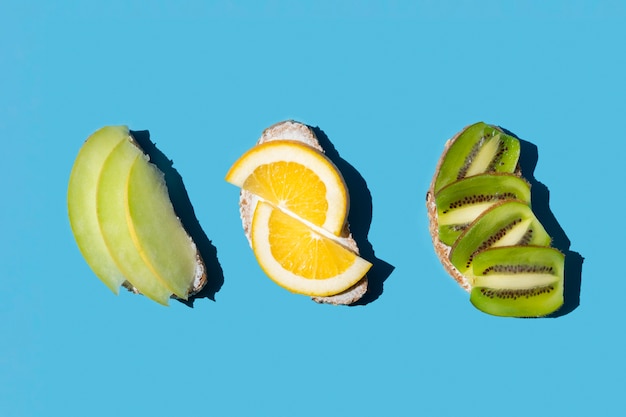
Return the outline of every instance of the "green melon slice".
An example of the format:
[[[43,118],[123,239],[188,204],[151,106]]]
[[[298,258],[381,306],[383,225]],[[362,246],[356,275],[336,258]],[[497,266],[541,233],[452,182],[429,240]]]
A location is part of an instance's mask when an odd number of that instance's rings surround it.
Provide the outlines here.
[[[132,143],[129,138],[117,145],[105,162],[102,169],[102,173],[97,192],[97,213],[102,235],[109,251],[116,264],[130,283],[140,292],[149,298],[167,306],[169,297],[173,292],[144,261],[136,247],[127,222],[127,191],[131,167],[139,159],[143,160],[143,152]]]
[[[96,210],[96,195],[104,162],[116,146],[127,139],[129,134],[128,129],[124,126],[111,126],[102,128],[89,137],[80,150],[74,163],[70,176],[67,196],[68,212],[71,228],[80,251],[87,263],[98,278],[112,291],[117,294],[120,286],[126,279],[109,252],[101,233]]]
[[[162,172],[143,156],[136,159],[130,170],[128,181],[127,196],[128,204],[126,214],[129,227],[134,244],[142,258],[161,282],[165,282],[175,295],[183,299],[187,299],[189,290],[192,285],[197,274],[196,246],[187,234],[175,213],[171,202]]]

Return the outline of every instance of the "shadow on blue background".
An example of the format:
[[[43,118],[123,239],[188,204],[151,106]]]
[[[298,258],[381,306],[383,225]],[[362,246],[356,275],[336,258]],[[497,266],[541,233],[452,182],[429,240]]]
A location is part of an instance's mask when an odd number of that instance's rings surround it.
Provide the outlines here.
[[[552,246],[558,249],[565,255],[564,288],[564,303],[560,309],[548,316],[555,318],[568,314],[577,308],[580,303],[580,297],[583,257],[578,253],[570,250],[571,242],[549,207],[549,190],[547,186],[537,180],[534,176],[534,172],[538,159],[538,150],[536,145],[520,138],[506,129],[502,128],[506,133],[520,139],[520,153],[519,164],[523,177],[531,184],[531,195],[532,209],[538,219],[552,238]]]
[[[368,288],[365,295],[352,305],[366,305],[376,300],[382,295],[385,281],[394,270],[394,266],[376,257],[372,244],[368,240],[368,235],[371,223],[373,210],[371,194],[364,179],[356,169],[346,161],[340,157],[337,151],[325,133],[318,127],[308,126],[313,130],[325,152],[326,156],[334,163],[342,174],[347,185],[350,197],[350,209],[348,217],[351,233],[359,248],[360,256],[373,264],[367,275],[368,281]]]

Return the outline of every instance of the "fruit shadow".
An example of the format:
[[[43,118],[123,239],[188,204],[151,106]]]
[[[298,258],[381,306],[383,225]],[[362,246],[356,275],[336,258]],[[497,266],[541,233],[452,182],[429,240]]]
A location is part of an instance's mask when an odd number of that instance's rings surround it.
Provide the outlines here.
[[[378,299],[382,294],[385,281],[396,267],[376,257],[373,247],[368,240],[368,235],[372,219],[373,208],[371,194],[364,179],[357,170],[340,156],[326,134],[318,127],[309,126],[314,132],[327,157],[333,162],[342,174],[346,183],[350,197],[350,207],[348,218],[351,233],[358,246],[361,257],[372,263],[372,268],[367,272],[368,286],[367,291],[364,296],[352,305],[366,305]]]
[[[173,161],[169,160],[164,153],[160,151],[150,139],[150,134],[148,130],[131,131],[132,136],[154,164],[163,172],[169,195],[174,209],[185,229],[196,245],[205,265],[207,278],[206,285],[196,294],[186,300],[174,298],[192,309],[196,299],[206,298],[215,301],[215,295],[220,289],[224,282],[223,271],[217,257],[217,249],[208,238],[204,232],[196,216],[181,176],[173,166]]]
[[[554,318],[567,315],[578,307],[580,303],[580,297],[583,257],[577,252],[570,250],[571,242],[550,209],[549,204],[549,188],[534,177],[534,172],[538,159],[538,150],[537,146],[520,138],[510,131],[503,129],[505,133],[515,137],[520,141],[520,153],[519,164],[523,177],[531,184],[531,197],[532,209],[538,219],[552,238],[552,246],[558,249],[565,255],[564,276],[564,303],[560,309],[546,317]]]

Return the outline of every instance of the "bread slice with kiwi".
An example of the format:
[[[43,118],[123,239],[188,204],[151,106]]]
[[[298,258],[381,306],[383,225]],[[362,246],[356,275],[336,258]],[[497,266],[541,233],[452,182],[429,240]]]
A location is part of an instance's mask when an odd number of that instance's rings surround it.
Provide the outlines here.
[[[465,128],[445,143],[443,152],[426,195],[426,202],[430,233],[435,251],[444,268],[470,296],[471,303],[482,311],[493,315],[519,317],[539,317],[551,314],[563,305],[564,271],[564,254],[551,246],[552,239],[531,209],[530,184],[523,179],[519,165],[520,141],[498,127],[480,122]]]
[[[307,125],[291,120],[287,120],[273,125],[264,130],[257,142],[259,144],[275,140],[294,140],[305,144],[323,153],[324,151],[317,138],[313,130]],[[311,297],[315,302],[320,303],[338,305],[348,305],[353,304],[363,297],[367,291],[368,285],[367,275],[352,287],[338,294],[320,297]],[[242,189],[240,193],[240,200],[239,205],[242,224],[246,237],[251,246],[251,238],[250,234],[251,230],[252,219],[256,206],[259,201],[258,197],[248,191]],[[349,226],[346,222],[342,234],[336,238],[342,244],[358,254],[360,253],[356,242],[353,238],[350,232]]]

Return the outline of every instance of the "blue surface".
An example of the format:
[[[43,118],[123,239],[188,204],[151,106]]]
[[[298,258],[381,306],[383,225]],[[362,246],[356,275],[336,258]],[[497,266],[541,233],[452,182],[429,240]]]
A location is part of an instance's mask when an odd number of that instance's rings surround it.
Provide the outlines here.
[[[153,2],[149,8],[138,1],[80,2],[13,1],[0,3],[0,140],[2,144],[0,274],[4,294],[0,311],[0,416],[164,416],[168,415],[269,416],[353,415],[358,416],[436,416],[621,415],[626,377],[623,298],[626,291],[626,277],[619,265],[625,226],[613,212],[598,212],[600,200],[619,211],[624,202],[624,122],[626,12],[624,2],[484,2],[482,7],[438,1],[356,2]],[[444,272],[434,254],[427,229],[424,196],[445,141],[464,126],[480,120],[501,125],[538,148],[535,178],[550,189],[549,207],[576,252],[584,258],[579,307],[559,318],[534,320],[495,318],[474,310],[465,294]],[[322,128],[340,155],[362,175],[372,196],[373,215],[368,237],[376,256],[394,267],[378,300],[357,308],[322,306],[277,287],[261,273],[241,230],[237,206],[238,190],[222,180],[229,166],[253,143],[264,128],[289,117]],[[70,167],[84,139],[96,129],[108,124],[128,124],[133,130],[149,130],[152,138],[182,176],[199,221],[216,248],[225,281],[214,302],[203,298],[191,308],[173,301],[169,309],[125,292],[116,297],[95,278],[79,253],[68,225],[65,197]]]

